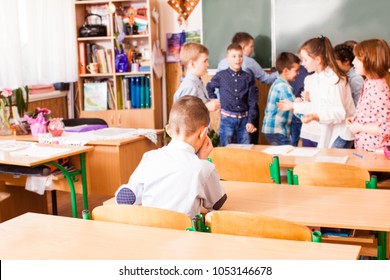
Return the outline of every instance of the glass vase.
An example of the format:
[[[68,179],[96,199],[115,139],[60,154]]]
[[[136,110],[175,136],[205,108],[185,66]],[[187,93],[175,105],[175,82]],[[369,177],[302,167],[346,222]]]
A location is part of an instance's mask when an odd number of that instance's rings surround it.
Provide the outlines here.
[[[10,135],[12,134],[11,126],[9,121],[10,113],[9,108],[1,108],[0,111],[0,134],[1,136]]]

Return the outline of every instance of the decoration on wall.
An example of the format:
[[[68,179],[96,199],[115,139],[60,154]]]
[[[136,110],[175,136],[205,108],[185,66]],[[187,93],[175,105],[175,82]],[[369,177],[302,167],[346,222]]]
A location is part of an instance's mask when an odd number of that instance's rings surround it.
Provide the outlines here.
[[[179,25],[182,25],[183,21],[187,20],[190,15],[196,6],[199,2],[199,0],[168,0],[168,4],[177,12],[179,13],[179,15],[178,19]]]

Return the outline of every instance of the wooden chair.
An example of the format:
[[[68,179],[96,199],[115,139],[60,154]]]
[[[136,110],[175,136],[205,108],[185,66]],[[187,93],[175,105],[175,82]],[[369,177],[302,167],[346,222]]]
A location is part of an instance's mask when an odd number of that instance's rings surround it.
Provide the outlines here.
[[[258,182],[271,183],[275,182],[280,184],[280,175],[279,160],[278,158],[260,151],[225,147],[215,147],[210,154],[210,159],[215,165],[221,179],[224,180],[248,182]]]
[[[185,214],[169,210],[157,208],[135,205],[102,205],[104,206],[99,206],[93,209],[92,214],[92,220],[96,220],[103,221],[137,225],[172,229],[185,230],[192,227],[191,218]]]
[[[365,188],[376,189],[377,182],[375,176],[370,177],[369,172],[363,168],[339,163],[317,162],[297,164],[291,173],[290,169],[287,174],[289,183],[293,182],[294,185],[309,186],[322,186],[337,187],[360,188]],[[323,236],[322,240],[326,243],[352,244],[362,246],[361,254],[365,256],[377,256],[377,240],[374,234],[372,234],[368,231],[356,230],[352,237],[332,236]]]
[[[214,233],[236,235],[254,237],[281,239],[304,241],[312,241],[312,232],[308,227],[283,220],[269,217],[258,214],[233,211],[213,211],[206,214],[205,220],[206,225],[210,227],[210,232]]]
[[[291,170],[288,171],[288,179],[289,183],[293,182],[294,185],[326,186],[333,187],[369,188],[376,188],[376,177],[371,178],[369,173],[366,169],[359,167],[340,163],[320,162],[310,162],[296,165],[293,170],[291,175]]]

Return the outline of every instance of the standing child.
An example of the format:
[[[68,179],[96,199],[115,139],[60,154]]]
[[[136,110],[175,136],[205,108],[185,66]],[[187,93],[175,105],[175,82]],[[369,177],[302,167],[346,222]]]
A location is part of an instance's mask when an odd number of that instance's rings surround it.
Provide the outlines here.
[[[269,74],[262,68],[258,62],[251,57],[254,51],[254,39],[249,33],[243,32],[237,32],[233,37],[231,43],[235,44],[239,44],[242,48],[243,53],[243,57],[242,70],[251,73],[258,81],[267,85],[272,84],[278,76],[278,73],[276,72]],[[228,62],[226,57],[219,62],[218,67],[218,71],[220,71],[228,68],[229,66]]]
[[[264,84],[269,85],[273,83],[278,76],[278,72],[274,72],[270,74],[267,73],[256,60],[251,57],[254,51],[254,39],[249,33],[245,32],[237,32],[233,37],[231,43],[239,44],[242,48],[243,52],[243,57],[242,70],[252,74],[258,81]],[[219,62],[218,67],[218,71],[226,69],[230,66],[225,58]],[[258,130],[250,135],[251,137],[251,143],[258,144]],[[259,117],[254,122],[254,126],[259,128]],[[257,115],[259,115],[259,111],[258,104],[256,104]]]
[[[192,96],[184,96],[176,101],[172,107],[169,118],[169,123],[166,128],[168,134],[172,137],[172,141],[165,147],[145,153],[140,163],[130,178],[129,182],[118,189],[115,195],[117,204],[138,204],[181,212],[193,217],[200,212],[202,206],[209,210],[217,210],[223,205],[227,198],[224,190],[219,181],[219,177],[214,165],[206,159],[212,150],[212,144],[207,134],[210,119],[208,109],[199,98]]]
[[[237,44],[231,44],[227,49],[227,60],[230,68],[221,71],[216,74],[207,85],[207,90],[211,98],[216,98],[215,89],[219,89],[221,105],[221,116],[219,132],[220,136],[220,145],[225,146],[231,143],[250,144],[250,138],[249,134],[254,132],[258,129],[253,125],[257,117],[256,106],[258,99],[258,93],[255,81],[252,75],[242,70],[243,55],[241,46]]]
[[[294,81],[291,81],[290,84],[293,90],[293,93],[296,99],[297,98],[302,99],[302,95],[301,95],[304,90],[304,81],[305,79],[309,74],[305,67],[302,65],[300,65],[299,72],[297,76]],[[291,124],[291,144],[294,146],[298,146],[299,142],[302,124],[302,122],[300,118],[300,115],[297,115],[293,114]]]
[[[355,106],[357,106],[358,101],[361,94],[364,80],[362,76],[357,74],[354,69],[352,63],[355,57],[353,53],[353,46],[345,43],[335,46],[334,49],[335,54],[337,65],[338,63],[339,68],[347,74],[349,83],[351,90],[352,95]]]
[[[280,76],[275,80],[270,89],[268,96],[263,123],[262,132],[264,133],[269,145],[291,145],[290,131],[291,129],[291,122],[293,113],[290,111],[282,111],[278,110],[277,103],[283,99],[293,102],[294,100],[293,90],[289,82],[294,80],[298,74],[300,60],[295,54],[284,52],[279,55],[276,61],[276,68]]]
[[[358,103],[355,116],[347,119],[346,123],[348,127],[355,135],[355,149],[372,149],[374,150],[381,149],[390,144],[390,90],[385,78],[390,67],[390,52],[389,47],[386,41],[381,39],[372,39],[361,42],[355,46],[354,51],[355,57],[353,64],[358,75],[363,75],[367,78],[364,83],[363,90]]]
[[[185,66],[186,70],[186,75],[174,95],[174,101],[178,100],[181,96],[190,95],[195,96],[201,99],[205,104],[209,111],[218,111],[220,108],[220,104],[218,99],[210,99],[207,94],[205,87],[201,79],[202,76],[206,74],[209,65],[208,60],[208,49],[204,46],[200,44],[192,42],[184,44],[181,50],[180,57],[181,63]]]
[[[351,93],[346,74],[340,70],[335,59],[331,42],[327,37],[322,36],[310,39],[301,46],[299,50],[303,65],[309,72],[315,72],[305,78],[305,90],[308,94],[304,102],[292,102],[288,100],[281,100],[278,104],[278,108],[282,110],[288,110],[293,109],[295,114],[305,114],[301,119],[303,123],[301,132],[302,144],[304,146],[326,148],[351,148],[353,144],[353,135],[345,125],[345,121],[347,117],[353,116],[355,109]]]

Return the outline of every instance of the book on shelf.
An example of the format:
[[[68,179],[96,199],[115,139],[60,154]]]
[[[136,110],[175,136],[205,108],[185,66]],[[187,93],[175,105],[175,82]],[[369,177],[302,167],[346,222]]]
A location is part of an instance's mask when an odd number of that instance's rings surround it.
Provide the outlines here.
[[[110,49],[105,49],[105,53],[106,57],[107,67],[108,73],[113,73],[113,67],[112,50]]]
[[[112,110],[115,110],[116,108],[115,97],[113,91],[113,86],[111,81],[109,81],[107,82],[108,88],[108,108]]]
[[[122,99],[123,109],[130,109],[131,106],[130,101],[129,84],[129,79],[125,78],[123,78],[122,81]]]
[[[126,78],[130,80],[129,85],[129,89],[130,93],[129,94],[130,98],[131,108],[149,108],[151,107],[150,84],[150,77],[149,75],[146,75],[142,76],[134,76]]]
[[[79,55],[79,73],[82,74],[86,74],[87,59],[86,56],[86,43],[84,42],[80,42],[78,43]]]
[[[107,110],[108,108],[108,87],[107,82],[92,82],[90,83],[84,83],[84,110],[87,111],[96,111]]]
[[[108,67],[106,57],[106,53],[104,49],[98,49],[97,48],[96,53],[97,62],[99,66],[99,73],[108,73]]]

